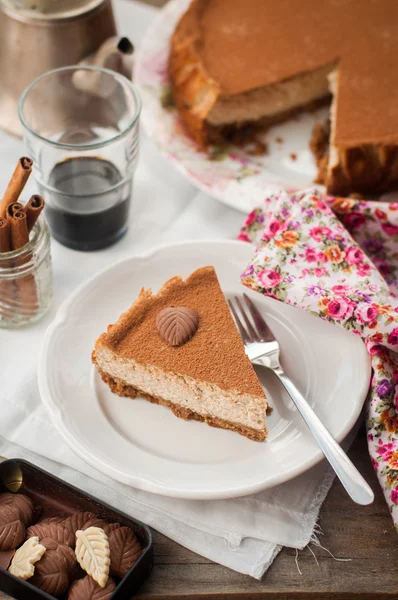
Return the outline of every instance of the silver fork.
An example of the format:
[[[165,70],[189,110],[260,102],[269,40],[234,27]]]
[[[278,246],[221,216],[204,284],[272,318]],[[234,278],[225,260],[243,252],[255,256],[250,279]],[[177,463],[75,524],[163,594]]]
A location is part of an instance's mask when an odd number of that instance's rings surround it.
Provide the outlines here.
[[[234,297],[235,306],[232,301],[228,300],[231,311],[245,346],[246,353],[252,363],[260,365],[272,370],[278,378],[289,395],[303,418],[319,446],[346,490],[352,499],[357,503],[363,505],[370,504],[374,499],[374,492],[315,413],[304,397],[282,369],[279,358],[280,351],[278,343],[265,321],[253,302],[247,295],[243,294],[247,309],[251,317],[252,321],[245,310],[239,297]],[[242,316],[239,317],[237,308]]]

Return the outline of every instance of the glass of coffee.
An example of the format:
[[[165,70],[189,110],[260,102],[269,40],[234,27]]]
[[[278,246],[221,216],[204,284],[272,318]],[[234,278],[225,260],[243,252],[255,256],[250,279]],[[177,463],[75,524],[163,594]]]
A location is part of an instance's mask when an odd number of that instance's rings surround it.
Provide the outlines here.
[[[50,71],[35,79],[23,93],[19,102],[19,113],[28,155],[34,160],[34,172],[39,189],[46,202],[45,214],[52,236],[65,246],[80,250],[96,250],[112,244],[126,232],[133,185],[133,179],[138,159],[139,147],[139,120],[141,105],[139,96],[135,87],[128,79],[117,73],[106,69],[88,66],[71,66]]]

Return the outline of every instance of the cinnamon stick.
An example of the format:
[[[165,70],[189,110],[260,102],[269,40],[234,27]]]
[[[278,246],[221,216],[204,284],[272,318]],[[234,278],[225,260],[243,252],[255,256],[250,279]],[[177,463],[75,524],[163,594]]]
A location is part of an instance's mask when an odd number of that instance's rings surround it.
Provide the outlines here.
[[[16,202],[8,205],[6,211],[6,216],[8,219],[12,217],[15,211],[16,212],[21,211],[23,212],[24,211],[24,207],[21,203],[17,202]]]
[[[15,286],[14,294],[15,298],[15,304],[19,307],[18,310],[26,314],[34,312],[38,306],[38,293],[35,278],[33,274],[27,274],[20,276],[17,275],[14,282]],[[11,235],[11,246],[12,250],[17,250],[24,247],[29,242],[29,234],[27,224],[27,216],[24,210],[16,210],[12,211],[12,205],[7,216],[10,225]],[[13,263],[14,267],[18,268],[30,261],[32,256],[31,253],[26,253],[21,256],[14,258]],[[11,211],[11,216],[8,215]]]
[[[5,192],[2,200],[0,204],[0,216],[5,217],[8,205],[17,201],[31,173],[33,162],[29,157],[21,157],[18,162],[10,181]]]
[[[12,216],[7,218],[10,224],[11,238],[11,246],[12,250],[16,250],[21,248],[27,244],[29,240],[29,234],[27,224],[27,216],[23,210],[19,210],[14,212]]]
[[[35,224],[41,213],[44,207],[44,198],[39,195],[33,195],[30,199],[26,205],[24,210],[27,216],[27,222],[28,232],[30,232]]]
[[[0,253],[10,252],[11,248],[10,229],[8,220],[6,218],[0,217]]]

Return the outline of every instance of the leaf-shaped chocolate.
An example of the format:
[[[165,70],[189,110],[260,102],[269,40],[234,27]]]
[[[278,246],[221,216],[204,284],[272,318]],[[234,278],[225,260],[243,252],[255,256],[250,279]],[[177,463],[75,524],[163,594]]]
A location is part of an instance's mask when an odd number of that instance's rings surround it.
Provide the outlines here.
[[[75,582],[70,588],[67,600],[109,600],[116,588],[115,582],[111,579],[108,579],[106,586],[102,589],[91,577],[87,576]]]
[[[51,550],[55,551],[64,556],[67,562],[68,570],[69,575],[71,575],[77,563],[75,554],[72,548],[64,544],[63,544],[52,538],[45,538],[40,540],[40,542],[47,550]]]
[[[111,560],[110,571],[112,575],[119,578],[123,578],[135,563],[141,554],[142,550],[138,540],[132,530],[127,527],[121,527],[109,533],[109,543]]]
[[[63,525],[69,529],[75,537],[76,531],[83,529],[84,526],[87,521],[96,518],[94,514],[90,512],[80,512],[75,514],[65,519]]]
[[[30,498],[23,494],[3,493],[5,494],[0,494],[0,506],[10,505],[19,510],[21,520],[25,526],[29,526],[33,522],[34,510],[34,506]]]
[[[122,526],[118,523],[108,523],[110,524],[106,524],[103,528],[109,539],[109,537],[110,533],[116,529],[120,528]]]
[[[179,346],[185,343],[195,335],[199,325],[199,319],[198,314],[186,307],[168,307],[159,312],[156,318],[156,324],[160,337],[168,344],[172,346]]]
[[[58,598],[64,594],[68,588],[69,582],[67,564],[65,557],[53,550],[47,550],[40,561],[37,562],[35,566],[35,572],[33,576],[29,582],[49,594]]]
[[[82,528],[84,530],[90,527],[98,527],[104,530],[107,535],[108,537],[110,533],[110,532],[122,526],[118,523],[108,523],[108,522],[101,519],[95,518],[93,518],[86,522]]]
[[[24,541],[26,532],[24,524],[20,519],[20,513],[17,508],[10,505],[0,506],[0,551],[8,550],[15,548]]]
[[[42,519],[40,522],[41,526],[42,524],[55,523],[57,524],[60,523],[64,524],[63,523],[65,519],[64,517],[49,517]]]
[[[40,540],[46,538],[51,538],[59,542],[67,545],[73,547],[75,542],[75,538],[74,534],[61,523],[58,523],[50,521],[44,521],[36,524],[28,528],[27,533],[27,537],[38,536]]]
[[[98,517],[94,517],[85,522],[84,524],[80,529],[84,530],[89,528],[90,527],[98,527],[105,530],[105,525],[106,527],[108,523],[102,519],[96,518]]]
[[[91,527],[86,530],[80,530],[76,532],[76,545],[75,552],[77,560],[81,567],[89,575],[98,583],[100,587],[104,588],[108,580],[110,563],[110,552],[108,538],[104,531],[100,528],[95,527]]]
[[[19,578],[26,580],[33,576],[35,569],[35,563],[39,561],[46,551],[46,547],[39,543],[39,537],[32,537],[25,542],[16,552],[12,560],[9,568],[9,572]]]
[[[16,549],[9,549],[11,550],[4,551],[0,551],[0,568],[7,570],[16,551]]]

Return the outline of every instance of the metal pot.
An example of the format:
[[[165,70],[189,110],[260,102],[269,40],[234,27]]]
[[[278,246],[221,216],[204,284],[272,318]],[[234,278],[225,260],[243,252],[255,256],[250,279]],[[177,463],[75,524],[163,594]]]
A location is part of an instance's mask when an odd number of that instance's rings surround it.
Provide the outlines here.
[[[116,34],[116,29],[111,0],[39,0],[32,4],[27,0],[0,0],[0,127],[19,136],[22,132],[17,113],[18,98],[27,85],[35,78],[48,70],[81,62],[86,57],[95,53],[106,40]]]

